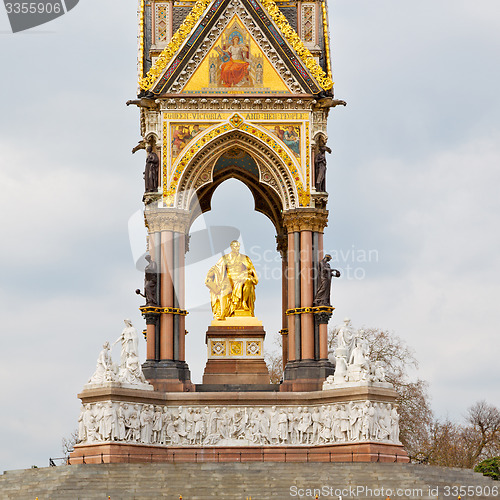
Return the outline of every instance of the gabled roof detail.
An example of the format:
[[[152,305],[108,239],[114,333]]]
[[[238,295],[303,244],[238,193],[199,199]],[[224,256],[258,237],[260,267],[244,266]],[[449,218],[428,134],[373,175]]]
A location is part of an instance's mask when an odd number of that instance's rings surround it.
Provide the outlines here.
[[[228,93],[242,95],[279,95],[303,92],[302,87],[294,80],[290,81],[292,77],[284,62],[275,60],[278,56],[274,51],[274,62],[265,53],[271,50],[264,51],[247,28],[247,24],[241,19],[236,11],[240,10],[240,14],[247,14],[240,9],[232,10],[230,6],[224,11],[224,17],[219,19],[218,27],[223,29],[217,39],[212,43],[198,48],[177,78],[172,80],[165,89],[168,93],[228,95]],[[231,45],[234,37],[240,42],[226,50],[236,50],[236,60],[241,59],[240,63],[234,63],[228,70],[224,71],[224,61],[228,60],[229,53],[224,49]],[[253,33],[263,36],[254,25]],[[216,33],[212,30],[211,35]],[[279,73],[283,73],[283,78]]]
[[[321,5],[322,11],[322,15],[323,35],[324,39],[325,55],[327,70],[327,76],[331,81],[332,79],[331,60],[330,51],[329,28],[326,2],[322,2]],[[333,80],[332,83],[333,86]]]
[[[182,43],[191,32],[192,29],[211,2],[211,0],[197,0],[196,4],[174,35],[166,47],[162,52],[154,64],[145,76],[139,82],[139,87],[144,90],[149,90],[165,69],[172,58],[179,49]],[[215,3],[221,4],[223,0],[216,0]]]
[[[192,45],[198,39],[205,27],[212,22],[216,13],[226,0],[215,0],[206,14],[207,20],[203,19],[194,33],[191,33],[211,2],[210,0],[198,0],[188,16],[172,38],[168,45],[160,55],[146,76],[139,81],[140,88],[144,90],[152,90],[158,80],[162,76],[165,83],[181,64],[183,57],[174,58],[188,36],[191,35],[187,44]],[[282,38],[270,21],[266,14],[271,18],[278,28],[281,34],[299,57],[311,76],[316,80],[321,88],[328,90],[332,88],[333,84],[332,80],[319,66],[310,52],[304,45],[295,31],[290,25],[273,0],[248,0],[248,5],[252,7],[259,19],[268,29],[281,46],[280,48],[291,54],[289,49],[283,42]],[[306,75],[298,60],[288,57],[293,64],[296,71],[311,82],[310,77]],[[167,75],[163,75],[169,64]]]
[[[324,90],[329,90],[334,86],[331,77],[327,76],[323,70],[316,61],[309,50],[304,45],[302,41],[273,0],[260,0],[261,3],[277,26],[278,26],[288,42],[300,57],[311,74],[318,82]],[[250,4],[256,2],[256,0],[250,0]],[[325,38],[325,44],[328,48],[328,43]]]

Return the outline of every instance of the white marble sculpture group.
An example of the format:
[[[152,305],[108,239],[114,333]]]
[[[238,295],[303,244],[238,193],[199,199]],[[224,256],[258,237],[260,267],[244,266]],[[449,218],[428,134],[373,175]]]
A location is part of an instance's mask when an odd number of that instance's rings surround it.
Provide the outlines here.
[[[124,319],[125,327],[120,336],[113,345],[121,342],[121,348],[120,365],[118,366],[112,362],[110,351],[111,347],[109,342],[104,343],[103,348],[98,357],[96,370],[85,386],[87,388],[110,385],[114,383],[117,383],[123,386],[152,390],[153,388],[146,380],[143,374],[138,354],[138,335],[130,320]]]
[[[335,370],[334,375],[329,376],[322,386],[324,390],[335,388],[342,384],[374,384],[386,386],[391,386],[386,380],[383,365],[380,361],[372,362],[369,358],[368,354],[369,350],[367,341],[364,337],[364,330],[355,331],[352,327],[350,321],[347,317],[337,333],[337,347],[335,351]]]
[[[79,439],[80,443],[119,442],[161,445],[197,446],[308,445],[370,441],[399,444],[399,416],[395,407],[389,403],[364,400],[311,406],[216,407],[212,406],[176,407],[113,401],[85,404],[82,408],[79,419]]]
[[[399,444],[399,416],[395,405],[385,401],[362,400],[343,401],[305,406],[278,405],[274,406],[170,406],[124,401],[108,400],[83,404],[80,415],[78,429],[79,443],[86,444],[109,442],[118,442],[149,445],[192,446],[208,446],[313,445],[360,442],[365,441]],[[368,384],[393,387],[386,382],[382,364],[369,362],[367,344],[362,331],[355,332],[347,319],[338,332],[338,342],[335,354],[336,362],[336,372],[323,383],[323,390],[333,389],[345,386]],[[105,343],[98,358],[96,370],[84,389],[119,386],[127,388],[153,390],[152,386],[145,380],[138,356],[138,335],[130,320],[125,320],[125,327],[121,335],[113,345],[121,342],[121,354],[120,365],[116,366],[111,359],[109,342]]]

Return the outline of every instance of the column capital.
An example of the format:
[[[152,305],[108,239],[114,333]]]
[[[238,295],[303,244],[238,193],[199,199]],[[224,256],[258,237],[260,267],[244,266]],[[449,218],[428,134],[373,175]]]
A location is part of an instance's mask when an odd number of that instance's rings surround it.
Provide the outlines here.
[[[283,212],[283,223],[288,232],[311,231],[323,233],[324,229],[327,225],[328,219],[328,210],[313,208],[306,208],[302,209],[294,209]]]
[[[156,208],[146,208],[144,212],[145,225],[150,233],[165,231],[171,231],[185,234],[188,231],[191,215],[189,211],[170,208]]]

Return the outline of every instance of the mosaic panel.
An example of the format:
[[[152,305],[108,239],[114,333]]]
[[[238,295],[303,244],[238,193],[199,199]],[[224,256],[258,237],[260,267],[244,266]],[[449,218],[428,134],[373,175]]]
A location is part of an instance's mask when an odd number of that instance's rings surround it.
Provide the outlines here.
[[[167,42],[168,30],[168,7],[166,3],[155,3],[155,43],[163,43]]]
[[[301,24],[302,40],[306,43],[310,44],[315,42],[315,19],[316,15],[315,8],[316,8],[314,4],[303,4],[302,7]]]
[[[300,127],[295,124],[288,124],[283,123],[279,124],[275,124],[263,126],[281,140],[294,154],[298,158],[300,158],[301,148],[301,140]]]

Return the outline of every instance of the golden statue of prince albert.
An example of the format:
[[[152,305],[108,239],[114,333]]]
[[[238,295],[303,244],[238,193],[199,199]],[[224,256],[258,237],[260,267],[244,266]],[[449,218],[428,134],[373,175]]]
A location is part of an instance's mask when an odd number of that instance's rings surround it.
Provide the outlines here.
[[[251,259],[247,256],[240,253],[240,243],[235,240],[230,243],[231,253],[222,256],[216,264],[212,266],[208,272],[205,282],[210,291],[212,311],[215,319],[219,320],[223,320],[228,317],[241,316],[254,316],[255,296],[255,287],[258,282],[257,274]]]

